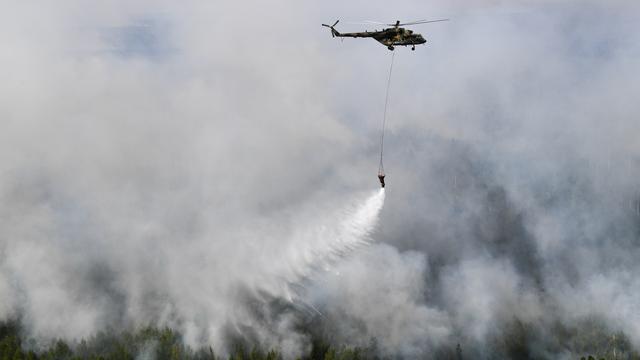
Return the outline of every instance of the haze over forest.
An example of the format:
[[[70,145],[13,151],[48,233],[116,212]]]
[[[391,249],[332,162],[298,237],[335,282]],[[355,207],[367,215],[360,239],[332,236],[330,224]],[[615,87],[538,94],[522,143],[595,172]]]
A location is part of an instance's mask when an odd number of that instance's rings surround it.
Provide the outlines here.
[[[220,356],[232,355],[238,344],[288,358],[326,358],[329,347],[366,358],[503,358],[574,359],[587,355],[639,357],[640,341],[640,120],[640,4],[636,1],[429,1],[307,2],[280,0],[268,2],[112,1],[107,4],[67,0],[43,3],[7,2],[0,13],[0,246],[0,343],[14,332],[34,354],[62,339],[77,354],[99,353],[103,343],[138,333],[133,358],[162,358],[180,344],[182,351],[212,348]],[[396,47],[385,138],[386,193],[380,190],[376,177],[382,116],[391,52],[371,39],[335,39],[319,24],[339,20],[338,31],[374,30],[375,26],[348,24],[363,19],[388,22],[441,18],[452,21],[415,26],[428,42],[414,50]]]

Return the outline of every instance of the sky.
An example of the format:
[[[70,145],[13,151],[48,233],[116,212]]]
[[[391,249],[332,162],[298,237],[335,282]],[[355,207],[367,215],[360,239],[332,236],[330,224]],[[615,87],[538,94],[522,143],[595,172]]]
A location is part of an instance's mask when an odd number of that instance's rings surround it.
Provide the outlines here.
[[[415,358],[461,342],[465,351],[485,359],[503,350],[498,340],[514,331],[513,323],[526,325],[528,350],[534,357],[571,357],[575,349],[557,340],[553,328],[577,329],[584,321],[595,319],[612,331],[624,331],[633,346],[640,347],[640,282],[636,279],[640,212],[638,120],[640,8],[634,1],[404,1],[391,6],[385,1],[306,3],[284,0],[267,3],[114,1],[101,5],[67,0],[37,4],[4,2],[0,22],[0,240],[0,320],[18,317],[31,336],[44,340],[59,336],[74,340],[108,327],[171,326],[181,331],[190,345],[212,343],[223,349],[234,336],[246,337],[294,356],[308,348],[311,335],[298,324],[317,324],[339,344],[366,345],[375,337],[381,352]],[[295,281],[300,290],[292,291],[290,275],[308,270],[304,250],[342,236],[342,220],[352,219],[365,204],[375,207],[380,129],[391,53],[372,39],[336,39],[321,24],[339,20],[338,31],[361,31],[367,27],[349,22],[441,19],[452,20],[413,27],[428,40],[424,47],[396,49],[390,91],[385,149],[386,191],[383,207],[360,236],[367,245],[352,249]]]

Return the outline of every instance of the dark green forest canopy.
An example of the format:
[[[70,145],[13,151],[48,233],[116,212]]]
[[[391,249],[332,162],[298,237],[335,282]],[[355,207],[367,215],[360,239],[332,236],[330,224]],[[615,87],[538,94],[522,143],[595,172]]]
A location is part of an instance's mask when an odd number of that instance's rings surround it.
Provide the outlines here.
[[[69,343],[59,339],[51,340],[46,346],[40,345],[34,340],[24,336],[24,332],[17,321],[0,322],[0,360],[43,359],[96,359],[134,359],[139,358],[162,359],[191,359],[268,360],[284,359],[279,349],[263,349],[260,345],[252,344],[240,339],[234,342],[233,349],[229,354],[217,353],[211,345],[194,349],[183,342],[181,334],[169,328],[146,327],[135,331],[104,331],[75,342]],[[610,332],[599,320],[587,319],[575,328],[559,328],[554,330],[557,341],[553,350],[550,344],[546,344],[548,354],[545,358],[553,359],[556,355],[562,352],[576,359],[640,359],[640,354],[630,343],[626,335],[621,332]],[[541,350],[533,348],[537,336],[534,329],[528,325],[516,320],[505,326],[506,331],[492,340],[490,348],[480,351],[469,344],[465,345],[451,343],[440,347],[432,354],[427,354],[430,359],[468,359],[491,358],[528,359],[541,358]],[[398,357],[393,354],[381,354],[375,338],[365,347],[330,344],[328,340],[318,335],[312,335],[310,345],[307,351],[299,359],[311,360],[393,359]]]

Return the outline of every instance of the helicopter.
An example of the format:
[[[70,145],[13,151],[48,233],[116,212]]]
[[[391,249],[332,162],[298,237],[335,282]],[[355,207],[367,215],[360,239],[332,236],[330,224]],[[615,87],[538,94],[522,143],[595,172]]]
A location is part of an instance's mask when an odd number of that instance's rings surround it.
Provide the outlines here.
[[[390,51],[394,50],[395,46],[411,46],[411,50],[415,50],[415,45],[424,44],[426,41],[421,34],[415,33],[411,30],[406,29],[400,26],[414,25],[421,24],[444,21],[448,21],[450,19],[439,19],[437,20],[422,20],[406,23],[402,23],[398,20],[395,24],[389,24],[370,22],[369,23],[391,26],[391,27],[378,31],[372,31],[345,33],[338,32],[334,27],[338,24],[339,20],[338,20],[332,25],[322,24],[322,26],[330,28],[331,30],[332,37],[341,37],[364,38],[370,37],[374,39],[387,47]]]

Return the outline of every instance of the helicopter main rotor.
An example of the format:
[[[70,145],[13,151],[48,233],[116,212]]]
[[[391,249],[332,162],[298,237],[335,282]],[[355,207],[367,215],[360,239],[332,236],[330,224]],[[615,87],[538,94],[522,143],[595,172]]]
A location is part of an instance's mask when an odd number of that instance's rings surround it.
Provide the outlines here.
[[[394,23],[388,23],[373,21],[367,21],[361,22],[364,24],[371,24],[389,26],[395,27],[397,28],[401,26],[415,25],[422,24],[437,22],[445,21],[449,21],[450,19],[446,18],[448,19],[426,20],[420,20],[402,23],[398,20]]]

